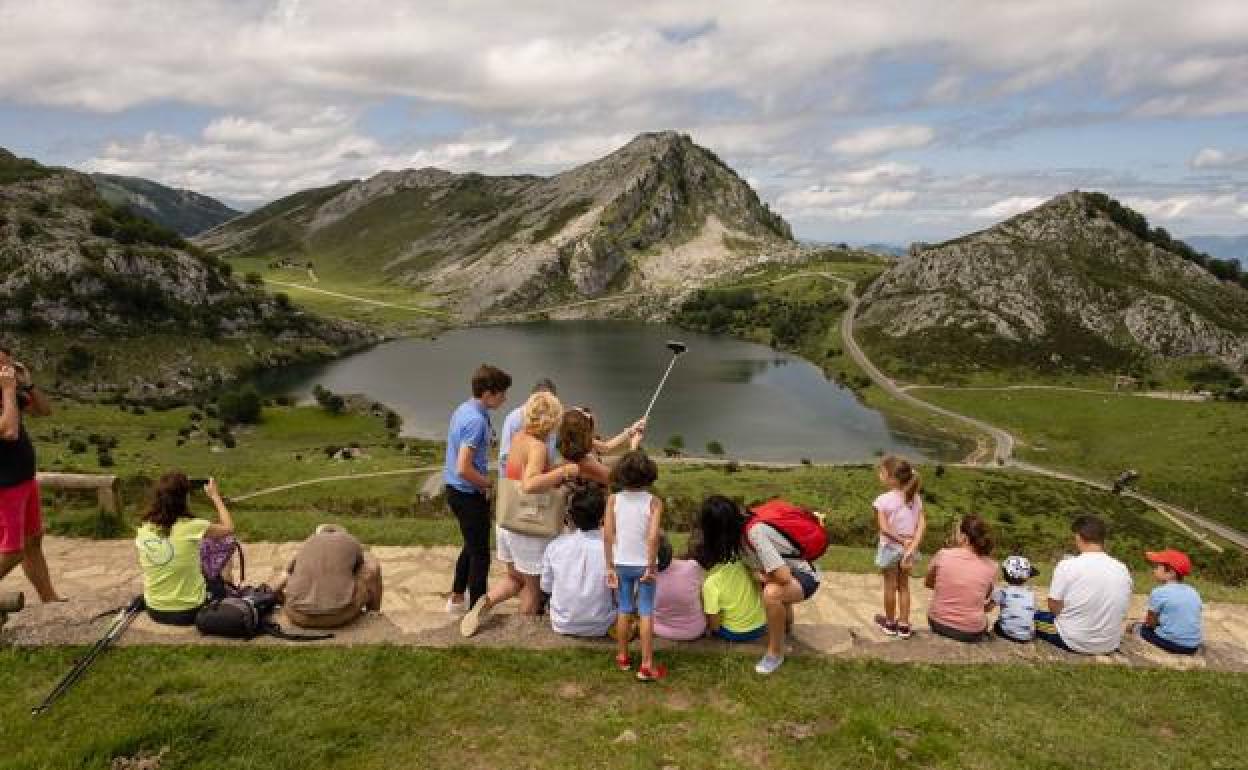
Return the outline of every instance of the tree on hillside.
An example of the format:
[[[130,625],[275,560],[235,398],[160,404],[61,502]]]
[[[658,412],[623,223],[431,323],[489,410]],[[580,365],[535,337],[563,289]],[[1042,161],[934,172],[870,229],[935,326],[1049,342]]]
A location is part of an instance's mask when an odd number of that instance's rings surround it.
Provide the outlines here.
[[[725,452],[723,445],[717,440],[711,440],[706,445],[706,449],[708,453],[714,456],[722,456]]]
[[[260,422],[262,414],[262,401],[256,389],[248,385],[238,390],[225,393],[218,399],[220,418],[227,423],[254,424]]]
[[[679,434],[675,434],[670,436],[667,442],[666,447],[670,449],[679,451],[684,449],[685,444],[683,436]]]

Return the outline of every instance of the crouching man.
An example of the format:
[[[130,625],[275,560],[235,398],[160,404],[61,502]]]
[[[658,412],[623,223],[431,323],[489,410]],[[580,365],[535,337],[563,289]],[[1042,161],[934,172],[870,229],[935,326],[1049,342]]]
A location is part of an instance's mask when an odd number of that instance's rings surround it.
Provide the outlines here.
[[[302,544],[276,587],[282,597],[285,611],[290,621],[304,628],[335,628],[347,625],[366,611],[380,611],[383,591],[380,565],[370,556],[365,554],[359,541],[342,528],[331,524],[323,524]]]

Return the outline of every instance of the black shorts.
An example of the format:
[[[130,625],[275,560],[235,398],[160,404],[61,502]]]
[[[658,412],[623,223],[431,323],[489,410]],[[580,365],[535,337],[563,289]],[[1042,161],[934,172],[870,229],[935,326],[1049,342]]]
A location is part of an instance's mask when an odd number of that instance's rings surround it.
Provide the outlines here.
[[[802,570],[791,570],[793,577],[798,581],[802,588],[803,594],[803,600],[809,599],[818,589],[820,584],[817,578],[813,575]]]

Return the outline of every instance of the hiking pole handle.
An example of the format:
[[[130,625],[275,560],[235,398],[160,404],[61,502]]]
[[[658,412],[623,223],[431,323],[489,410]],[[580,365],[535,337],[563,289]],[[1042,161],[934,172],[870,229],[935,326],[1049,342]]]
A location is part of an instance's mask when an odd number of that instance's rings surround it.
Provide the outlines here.
[[[643,415],[643,420],[648,418],[665,384],[673,369],[679,354],[675,354],[672,358],[651,399]]]

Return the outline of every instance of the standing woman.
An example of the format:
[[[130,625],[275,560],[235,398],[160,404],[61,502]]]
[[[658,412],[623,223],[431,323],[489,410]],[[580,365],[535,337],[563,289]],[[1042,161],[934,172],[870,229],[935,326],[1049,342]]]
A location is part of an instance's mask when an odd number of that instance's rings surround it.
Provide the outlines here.
[[[934,633],[960,642],[977,642],[985,636],[988,626],[986,610],[994,587],[997,565],[990,557],[993,546],[987,523],[979,515],[971,514],[962,518],[956,536],[956,545],[938,551],[930,562],[924,584],[934,592],[928,611],[928,623]]]
[[[639,419],[630,427],[608,440],[597,439],[595,418],[591,410],[585,407],[574,407],[566,412],[558,431],[557,449],[564,460],[577,464],[581,477],[605,485],[609,482],[610,468],[601,461],[600,456],[613,454],[626,447],[629,451],[638,449],[644,437],[646,418]]]
[[[205,538],[220,539],[234,532],[232,517],[221,496],[215,479],[210,479],[203,489],[216,508],[217,522],[192,517],[187,504],[191,486],[185,474],[179,471],[165,473],[157,483],[153,498],[135,538],[144,585],[143,593],[148,615],[158,623],[183,626],[194,625],[197,613],[207,598],[206,582],[200,566],[200,541]]]
[[[0,347],[0,579],[19,565],[43,602],[61,601],[52,584],[46,560],[41,547],[43,530],[38,483],[36,477],[36,455],[34,446],[23,422],[24,412],[36,416],[47,416],[51,411],[47,397],[32,381],[28,369],[11,357],[11,351],[6,347]]]
[[[520,482],[523,492],[530,494],[545,492],[576,478],[579,472],[576,464],[568,463],[552,467],[549,456],[548,439],[562,419],[563,409],[559,400],[551,392],[539,391],[530,396],[523,407],[523,428],[513,439],[504,472],[507,479]],[[537,615],[541,602],[540,579],[545,548],[553,538],[521,534],[499,527],[496,532],[498,559],[506,564],[507,572],[502,581],[491,587],[482,600],[471,608],[461,622],[461,634],[466,637],[474,635],[496,605],[519,595],[521,614]]]

